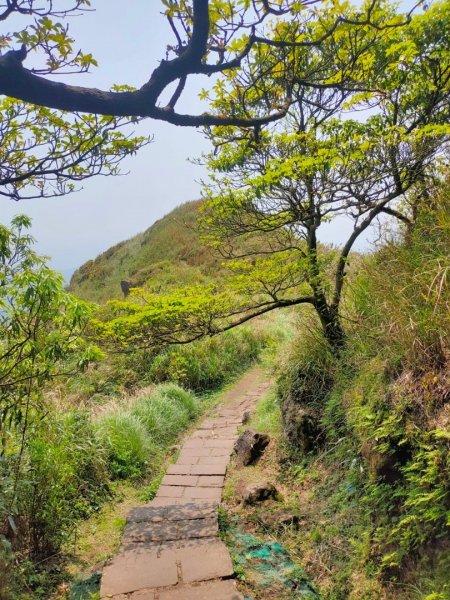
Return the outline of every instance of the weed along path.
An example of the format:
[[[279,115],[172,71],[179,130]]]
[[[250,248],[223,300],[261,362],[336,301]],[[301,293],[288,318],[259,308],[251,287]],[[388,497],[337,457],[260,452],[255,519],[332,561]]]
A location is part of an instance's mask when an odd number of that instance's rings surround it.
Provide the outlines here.
[[[153,502],[130,510],[120,550],[103,570],[100,599],[132,600],[242,600],[243,596],[236,589],[231,558],[226,546],[218,537],[218,508],[221,498],[225,475],[235,441],[246,412],[251,410],[270,385],[260,368],[253,368],[222,395],[221,403],[205,421],[185,440],[176,463],[170,465]]]

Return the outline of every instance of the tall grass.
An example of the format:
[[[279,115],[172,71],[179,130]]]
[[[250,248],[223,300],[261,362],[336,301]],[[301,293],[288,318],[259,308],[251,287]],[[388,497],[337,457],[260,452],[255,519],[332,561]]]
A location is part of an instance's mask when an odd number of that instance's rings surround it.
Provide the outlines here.
[[[443,189],[442,196],[436,197],[433,209],[423,210],[414,229],[402,244],[394,239],[388,242],[372,257],[366,261],[365,267],[355,283],[352,300],[357,324],[352,331],[355,342],[359,343],[362,350],[371,348],[378,352],[383,348],[388,352],[390,361],[403,368],[417,370],[442,367],[450,347],[450,298],[449,294],[450,274],[450,193]]]
[[[199,401],[193,395],[174,384],[164,384],[155,387],[152,391],[142,394],[131,400],[127,407],[120,408],[114,403],[110,409],[100,415],[94,424],[100,440],[107,453],[112,478],[134,478],[149,472],[155,472],[159,466],[163,452],[176,438],[179,433],[187,427],[191,420],[195,418],[199,410]]]
[[[110,493],[106,450],[96,435],[88,414],[83,411],[71,411],[66,414],[52,413],[45,419],[34,424],[32,436],[23,457],[22,474],[16,482],[15,504],[12,508],[15,524],[10,520],[12,530],[9,538],[14,550],[25,551],[30,557],[42,559],[58,550],[62,542],[70,534],[74,522],[87,516],[101,504]]]
[[[110,471],[113,478],[131,478],[141,475],[149,463],[156,458],[157,452],[156,444],[153,443],[144,425],[138,417],[126,411],[119,411],[103,415],[99,420],[96,427],[97,434],[107,454]]]

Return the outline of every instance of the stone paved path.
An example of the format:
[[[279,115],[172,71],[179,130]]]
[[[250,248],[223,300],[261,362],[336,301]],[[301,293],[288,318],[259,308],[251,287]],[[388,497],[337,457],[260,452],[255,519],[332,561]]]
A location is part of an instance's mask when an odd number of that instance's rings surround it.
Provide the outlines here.
[[[100,593],[101,599],[112,598],[116,600],[243,600],[243,596],[236,589],[231,558],[225,545],[218,537],[218,511],[227,467],[237,435],[238,426],[242,424],[246,412],[251,410],[258,399],[270,385],[259,368],[253,368],[223,395],[222,403],[183,444],[177,462],[169,467],[154,500],[147,505],[136,507],[129,513],[121,547],[117,556],[104,568]]]

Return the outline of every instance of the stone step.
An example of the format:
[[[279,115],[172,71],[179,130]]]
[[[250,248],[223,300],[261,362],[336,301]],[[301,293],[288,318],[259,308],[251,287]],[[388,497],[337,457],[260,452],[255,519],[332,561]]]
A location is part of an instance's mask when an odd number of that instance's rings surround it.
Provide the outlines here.
[[[208,487],[186,486],[161,485],[157,491],[156,498],[162,497],[171,498],[182,498],[190,500],[201,499],[216,501],[220,501],[221,499],[222,487]]]
[[[177,505],[183,507],[194,502],[192,499],[182,498],[155,497],[149,504],[153,507],[165,507],[168,505]],[[195,504],[201,505],[205,504],[209,505],[212,501],[205,499],[196,499]],[[216,509],[219,504],[219,500],[215,502]]]
[[[230,577],[234,574],[230,556],[225,544],[216,538],[208,538],[203,540],[190,540],[148,545],[137,544],[126,548],[121,552],[104,568],[101,585],[100,598],[104,599],[121,594],[128,594],[141,590],[164,587]]]
[[[209,487],[223,487],[224,483],[224,476],[216,475],[209,476],[176,474],[166,474],[162,481],[162,485],[175,486],[186,486]]]
[[[171,589],[167,589],[158,593],[158,600],[244,600],[244,596],[237,591],[235,582],[231,580],[219,580],[193,585],[184,585]],[[149,600],[153,600],[150,595]],[[142,600],[147,600],[143,597]],[[141,600],[137,598],[135,600]]]
[[[213,517],[192,519],[166,520],[159,522],[148,522],[128,523],[125,529],[122,541],[123,546],[127,546],[131,544],[138,543],[161,542],[185,539],[194,539],[208,537],[215,537],[218,533],[218,522],[217,515]]]
[[[210,476],[225,475],[229,460],[225,460],[221,457],[210,457],[211,461],[203,461],[201,460],[195,464],[187,463],[183,464],[177,463],[168,467],[167,474],[172,475],[189,475]]]
[[[191,502],[185,501],[182,507],[178,504],[173,504],[167,503],[163,506],[157,507],[150,503],[147,505],[133,508],[129,513],[127,518],[127,522],[160,522],[165,520],[172,521],[188,519],[202,519],[215,516],[217,509],[217,503],[211,502],[204,502],[200,504],[197,502]]]

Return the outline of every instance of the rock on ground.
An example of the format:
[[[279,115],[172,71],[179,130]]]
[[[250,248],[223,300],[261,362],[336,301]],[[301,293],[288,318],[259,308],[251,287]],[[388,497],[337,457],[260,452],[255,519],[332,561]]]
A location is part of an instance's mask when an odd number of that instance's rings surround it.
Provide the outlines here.
[[[259,433],[251,429],[246,429],[239,437],[234,446],[234,450],[236,457],[236,464],[239,466],[246,466],[255,463],[262,455],[265,449],[268,445],[270,441],[270,437],[263,433]]]
[[[244,484],[238,485],[236,492],[241,501],[245,504],[252,505],[270,499],[277,499],[279,496],[278,492],[274,485],[268,482],[260,482],[262,483]]]

